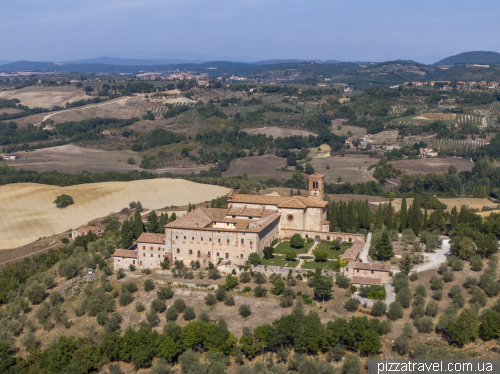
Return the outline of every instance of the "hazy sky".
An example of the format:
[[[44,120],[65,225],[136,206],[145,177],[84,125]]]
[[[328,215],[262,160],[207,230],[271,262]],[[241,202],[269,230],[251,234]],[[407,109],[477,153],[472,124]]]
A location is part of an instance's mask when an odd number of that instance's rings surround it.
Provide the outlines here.
[[[311,59],[328,59],[346,61],[383,61],[397,59],[411,59],[429,64],[444,57],[466,51],[477,50],[499,51],[500,26],[498,20],[500,5],[498,0],[422,0],[416,1],[400,0],[205,0],[16,0],[2,2],[0,29],[0,60],[20,60],[57,61],[104,56],[138,58],[193,58],[197,55],[225,56],[243,60],[256,60],[284,58]]]

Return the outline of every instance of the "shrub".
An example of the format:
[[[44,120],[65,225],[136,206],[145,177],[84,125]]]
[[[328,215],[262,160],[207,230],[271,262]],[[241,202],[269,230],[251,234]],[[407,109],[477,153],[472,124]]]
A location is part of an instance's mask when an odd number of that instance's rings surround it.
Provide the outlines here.
[[[417,320],[418,319],[423,316],[424,316],[425,312],[425,308],[424,305],[420,304],[413,306],[410,315],[410,317]]]
[[[182,299],[176,299],[173,304],[173,306],[177,312],[178,313],[182,313],[186,308],[186,304],[184,300]]]
[[[411,353],[411,357],[414,359],[427,359],[428,357],[429,348],[424,344],[422,343],[418,343],[413,347],[413,351]]]
[[[105,325],[108,321],[108,314],[106,311],[102,311],[97,314],[96,319],[97,323],[101,326]]]
[[[303,248],[304,246],[304,240],[301,236],[300,234],[295,234],[291,237],[290,242],[290,246],[293,248]]]
[[[200,321],[201,320],[206,322],[210,322],[210,317],[207,311],[206,312],[205,310],[201,312],[198,317]]]
[[[227,295],[226,292],[225,288],[219,286],[219,287],[215,292],[215,297],[217,300],[218,301],[223,301],[225,300]]]
[[[443,263],[439,266],[438,271],[439,272],[437,273],[442,274],[448,270],[448,266],[444,263]]]
[[[124,278],[126,275],[124,269],[120,268],[119,270],[118,268],[117,277],[118,280]]]
[[[441,290],[437,290],[433,291],[433,296],[432,296],[435,300],[439,301],[442,300],[443,295],[443,291]]]
[[[172,287],[169,284],[168,286],[160,287],[158,291],[157,292],[157,298],[164,300],[172,298],[174,294]]]
[[[267,280],[266,276],[263,274],[259,272],[258,272],[254,274],[254,281],[255,283],[260,285],[265,283]]]
[[[353,312],[357,311],[360,304],[360,302],[358,299],[354,298],[349,298],[344,304],[345,309],[349,311],[349,312]]]
[[[160,321],[160,319],[156,311],[152,310],[150,312],[146,314],[146,319],[148,323],[151,327],[158,325]]]
[[[178,316],[178,313],[175,307],[173,306],[171,306],[171,307],[167,309],[166,316],[167,321],[173,321],[177,320]]]
[[[147,292],[151,291],[155,288],[154,281],[151,279],[146,279],[144,283],[144,290]]]
[[[233,306],[235,305],[235,301],[234,296],[230,295],[227,295],[224,303],[227,306]]]
[[[407,308],[410,306],[411,298],[411,292],[409,288],[402,288],[404,289],[400,289],[396,296],[396,301],[400,303],[403,308]]]
[[[379,317],[385,314],[387,310],[387,306],[383,301],[379,300],[377,300],[373,305],[371,309],[371,314],[376,317]]]
[[[494,281],[488,283],[485,289],[485,291],[488,297],[494,297],[499,295],[500,293],[500,284]]]
[[[487,303],[487,297],[485,293],[478,288],[476,287],[472,293],[472,297],[470,301],[472,303],[476,303],[482,307],[485,307]]]
[[[434,290],[441,290],[443,287],[443,281],[442,279],[435,276],[432,276],[431,279],[431,289]]]
[[[404,355],[408,351],[410,346],[408,337],[402,334],[397,338],[395,340],[393,344],[393,350],[397,352],[400,355]]]
[[[477,278],[473,277],[467,277],[464,283],[464,287],[467,288],[471,288],[477,285],[478,283],[478,282]]]
[[[159,313],[163,313],[167,308],[165,301],[161,299],[156,299],[152,301],[151,306],[151,310],[153,310]]]
[[[381,331],[382,335],[384,335],[390,332],[391,332],[392,328],[392,321],[388,319],[381,322]]]
[[[412,271],[409,276],[410,281],[414,281],[418,280],[419,277],[418,272],[414,271]]]
[[[135,306],[136,312],[140,313],[141,312],[145,310],[145,307],[143,303],[139,301],[137,302],[136,302]]]
[[[220,278],[221,278],[221,276],[219,270],[217,268],[213,268],[208,270],[208,278],[211,279],[216,280]]]
[[[254,293],[255,297],[259,298],[262,297],[266,296],[267,292],[267,289],[259,285],[254,288]]]
[[[250,306],[246,304],[242,304],[239,308],[239,313],[242,317],[246,318],[247,317],[251,314],[251,310]]]
[[[122,291],[120,294],[119,299],[119,303],[121,306],[125,306],[131,303],[133,299],[133,298],[130,292],[126,291]]]
[[[409,288],[409,282],[408,278],[405,274],[401,273],[398,273],[393,276],[393,281],[396,293],[399,293],[399,290],[405,288]]]
[[[28,331],[21,339],[21,343],[26,350],[28,351],[39,346],[40,345],[40,341],[32,331]]]
[[[191,307],[187,307],[184,312],[183,316],[184,320],[189,321],[194,319],[195,317],[195,313],[193,308]]]
[[[462,308],[465,304],[465,300],[466,302],[465,296],[461,293],[454,295],[452,304],[457,308]]]
[[[226,278],[225,286],[226,290],[231,290],[239,286],[238,278],[230,274]]]
[[[342,366],[342,372],[345,374],[357,374],[361,372],[362,364],[358,354],[352,353],[347,353],[344,359],[344,362]]]
[[[46,290],[43,286],[37,283],[34,283],[33,285],[26,290],[26,295],[29,301],[33,304],[40,304],[43,300],[44,299]]]
[[[403,317],[403,308],[399,302],[395,301],[396,302],[391,303],[388,308],[388,318],[393,321]]]
[[[423,316],[416,321],[416,326],[419,333],[431,333],[433,330],[434,326],[432,317],[427,316]]]
[[[425,309],[425,315],[432,317],[436,317],[438,312],[438,305],[435,301],[431,300],[427,305]]]
[[[366,288],[365,287],[364,293],[368,299],[377,299],[384,300],[386,297],[386,291],[384,287],[384,286],[373,285]]]
[[[403,327],[403,329],[402,334],[408,337],[408,338],[412,338],[413,336],[413,331],[414,333],[413,327],[410,322],[406,322]]]
[[[58,291],[52,291],[49,296],[49,301],[52,306],[55,306],[61,303],[62,297],[61,293]]]
[[[210,293],[208,293],[205,297],[204,299],[207,306],[211,306],[216,304],[217,300],[214,294]]]
[[[283,296],[279,299],[280,301],[280,306],[283,307],[291,307],[293,304],[294,300],[292,297],[288,296]]]
[[[483,261],[481,257],[477,255],[476,255],[474,256],[473,256],[470,262],[471,268],[476,271],[480,271],[483,269],[484,265]]]
[[[446,282],[450,282],[454,280],[454,273],[448,270],[443,273],[443,280]]]
[[[243,288],[242,292],[244,293],[248,293],[252,291],[251,287],[246,286],[246,287]]]
[[[240,273],[239,278],[240,282],[243,283],[247,283],[251,281],[251,278],[250,273],[245,271],[245,272]]]
[[[452,298],[457,294],[461,294],[462,292],[461,286],[455,285],[453,286],[452,286],[448,294],[449,297]]]
[[[132,264],[129,265],[129,270],[133,272],[134,271],[136,270],[136,267]]]
[[[451,359],[452,357],[448,350],[444,347],[439,347],[434,350],[433,355],[432,355],[434,359]]]
[[[422,285],[418,285],[415,290],[415,294],[413,295],[420,295],[424,297],[425,298],[427,294],[426,287]]]
[[[138,286],[134,283],[132,282],[122,283],[122,292],[125,291],[129,291],[127,292],[133,293],[137,291],[138,290]]]

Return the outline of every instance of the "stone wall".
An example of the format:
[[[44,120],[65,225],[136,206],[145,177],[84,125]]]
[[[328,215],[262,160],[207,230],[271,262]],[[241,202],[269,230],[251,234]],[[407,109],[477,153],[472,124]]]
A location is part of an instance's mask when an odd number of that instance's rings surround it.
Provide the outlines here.
[[[171,252],[167,252],[164,244],[138,243],[137,247],[138,251],[138,269],[153,268],[159,268],[162,261],[164,261],[165,257],[169,258],[171,261]]]
[[[138,262],[136,259],[128,257],[113,257],[113,269],[116,270],[120,269],[120,268],[124,269],[128,269],[131,264],[137,267],[138,266]]]
[[[313,238],[315,241],[317,237],[321,240],[328,241],[338,240],[339,239],[343,242],[353,243],[357,240],[365,241],[364,235],[360,234],[339,233],[335,232],[314,231],[298,230],[281,230],[281,237],[288,240],[292,236],[297,233],[301,235],[304,239]]]
[[[285,279],[288,275],[290,270],[292,270],[292,275],[295,276],[300,275],[304,276],[307,272],[311,271],[313,272],[315,271],[310,269],[292,268],[273,266],[258,265],[256,266],[251,266],[250,269],[255,272],[260,272],[268,276],[275,274],[281,275]],[[235,265],[219,265],[218,269],[223,272],[230,273],[234,269],[238,273],[239,273],[245,270],[240,270],[239,266]],[[335,276],[336,272],[329,270],[325,270],[327,271],[322,271],[322,275]]]
[[[352,279],[354,276],[358,277],[362,277],[379,279],[382,283],[386,283],[390,282],[390,272],[388,271],[367,270],[361,269],[355,269],[352,267],[348,266],[341,269],[342,273]]]

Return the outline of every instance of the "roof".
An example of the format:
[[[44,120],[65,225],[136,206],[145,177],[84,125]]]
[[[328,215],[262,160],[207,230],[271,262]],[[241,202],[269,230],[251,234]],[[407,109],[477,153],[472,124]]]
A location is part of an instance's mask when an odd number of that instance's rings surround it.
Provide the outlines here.
[[[258,195],[235,194],[231,198],[231,202],[236,203],[246,203],[251,204],[270,205],[274,205],[278,207],[282,207],[297,208],[303,209],[307,207],[318,207],[322,208],[329,204],[325,201],[320,200],[316,198],[310,197],[295,196],[291,197],[276,196]],[[323,175],[317,174],[318,177]]]
[[[356,260],[360,252],[364,245],[364,241],[360,240],[356,240],[352,246],[348,249],[343,254],[338,257],[341,259],[347,259]]]
[[[366,277],[362,277],[354,276],[352,279],[352,284],[371,285],[381,285],[381,280],[377,278]]]
[[[165,234],[147,233],[142,233],[136,242],[141,243],[164,244],[166,235]]]
[[[231,208],[227,211],[226,215],[244,216],[255,217],[259,217],[263,214],[264,210],[264,208],[263,207],[259,208],[250,208],[246,205],[243,207],[235,207],[231,206]]]
[[[280,218],[280,214],[276,213],[271,214],[268,212],[257,220],[241,219],[226,218],[226,209],[210,208],[198,208],[193,211],[164,226],[168,228],[197,229],[212,230],[232,230],[244,230],[248,232],[259,232],[273,222]],[[235,223],[235,228],[215,227],[210,226],[214,222],[230,222]]]
[[[137,251],[133,250],[122,249],[118,249],[114,252],[113,257],[121,257],[134,258],[138,258],[138,256]]]
[[[89,232],[90,231],[94,232],[94,231],[98,229],[98,227],[94,226],[85,225],[81,225],[74,231],[77,231],[81,233],[85,233],[85,234]]]
[[[384,271],[390,272],[390,266],[388,265],[376,263],[363,263],[357,262],[353,265],[355,269],[365,270]]]

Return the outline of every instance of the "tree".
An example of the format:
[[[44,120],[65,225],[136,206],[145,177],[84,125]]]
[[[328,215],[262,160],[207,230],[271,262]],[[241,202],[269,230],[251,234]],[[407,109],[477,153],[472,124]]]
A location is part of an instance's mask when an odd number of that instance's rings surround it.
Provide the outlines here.
[[[254,252],[252,252],[249,256],[248,260],[250,263],[251,264],[255,266],[261,264],[261,259],[258,253]]]
[[[406,197],[403,197],[400,211],[400,222],[401,232],[403,232],[407,227],[407,223],[408,215]]]
[[[155,211],[154,210],[148,215],[146,227],[148,232],[153,233],[160,233],[159,227],[158,218]]]
[[[307,163],[306,163],[304,172],[306,172],[304,173],[310,175],[315,173],[315,171],[311,164]]]
[[[380,239],[377,243],[376,246],[377,255],[383,259],[389,258],[392,257],[393,249],[392,243],[390,239],[390,236],[388,231],[383,231]]]
[[[400,303],[396,301],[390,304],[388,310],[388,318],[393,321],[397,319],[402,318],[403,314],[403,308]]]
[[[290,246],[294,248],[303,248],[304,246],[304,240],[301,236],[300,234],[295,234],[291,237],[290,242]]]
[[[134,232],[133,234],[133,229],[132,225],[129,220],[125,220],[122,224],[121,231],[121,246],[124,248],[129,248],[132,246],[133,242]]]
[[[250,306],[246,304],[242,304],[239,309],[239,313],[242,317],[246,318],[247,317],[251,314],[251,310]]]
[[[387,305],[382,301],[381,300],[377,300],[373,305],[371,309],[372,316],[379,317],[385,314],[387,309]]]
[[[226,289],[222,286],[218,287],[215,293],[215,296],[218,301],[224,301],[226,297]]]
[[[254,274],[254,282],[260,285],[265,283],[267,279],[266,280],[266,276],[262,273],[259,272]]]
[[[360,304],[360,302],[358,299],[354,298],[349,298],[344,304],[345,309],[349,311],[350,312],[356,312]]]
[[[408,254],[406,254],[403,258],[399,264],[399,268],[400,270],[403,274],[407,275],[410,273],[413,266],[411,259],[411,256]]]
[[[154,281],[151,279],[149,278],[144,281],[144,290],[147,292],[151,291],[155,288]]]
[[[32,331],[28,331],[21,339],[21,343],[26,349],[28,351],[40,345],[40,341]]]
[[[315,280],[314,291],[315,296],[319,298],[322,298],[323,302],[325,301],[325,297],[328,298],[330,297],[332,292],[333,282],[332,278],[323,276],[322,276],[318,279],[320,280]]]
[[[195,313],[193,308],[191,307],[187,307],[184,312],[183,315],[184,320],[189,321],[195,319]]]
[[[291,250],[286,250],[284,253],[284,255],[285,259],[289,261],[293,260],[296,256],[295,252],[294,251],[290,249]]]
[[[220,278],[222,278],[221,277],[220,273],[218,269],[214,267],[208,270],[208,278],[211,279],[216,280]]]
[[[280,277],[278,277],[273,283],[273,288],[270,290],[272,294],[276,295],[280,295],[284,289],[285,285],[283,279]]]
[[[61,195],[57,196],[56,200],[54,202],[58,208],[64,208],[75,203],[72,197],[68,195],[64,194]]]
[[[268,246],[263,249],[264,258],[268,260],[269,260],[273,258],[274,254],[274,248],[272,246]]]
[[[457,169],[454,165],[450,165],[450,167],[448,169],[448,174],[451,175],[456,175],[457,173]]]
[[[205,303],[207,306],[211,306],[216,304],[217,300],[214,294],[210,293],[208,293],[205,297]]]
[[[230,274],[226,277],[225,288],[227,290],[231,290],[239,286],[238,278],[237,277]]]
[[[247,283],[251,281],[251,277],[249,272],[245,271],[243,272],[241,272],[239,276],[239,279],[241,283]]]
[[[313,253],[314,256],[317,261],[323,261],[327,260],[327,253],[326,251],[319,248],[318,248],[314,250]]]
[[[137,239],[138,239],[140,235],[144,232],[144,226],[142,220],[142,218],[138,209],[136,209],[134,216],[134,223],[133,221],[134,229],[134,238]]]
[[[360,359],[358,355],[354,353],[348,353],[345,357],[342,369],[343,374],[357,374],[361,372],[362,364]]]

